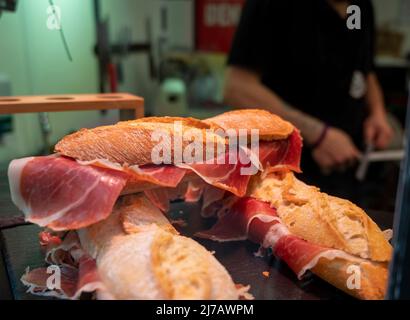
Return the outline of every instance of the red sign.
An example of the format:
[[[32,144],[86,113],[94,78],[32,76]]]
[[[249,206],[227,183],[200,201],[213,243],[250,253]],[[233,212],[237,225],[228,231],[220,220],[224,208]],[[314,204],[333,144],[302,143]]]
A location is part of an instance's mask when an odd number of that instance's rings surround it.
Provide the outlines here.
[[[217,52],[229,52],[233,36],[240,18],[241,11],[245,0],[196,0],[196,46],[197,50]]]

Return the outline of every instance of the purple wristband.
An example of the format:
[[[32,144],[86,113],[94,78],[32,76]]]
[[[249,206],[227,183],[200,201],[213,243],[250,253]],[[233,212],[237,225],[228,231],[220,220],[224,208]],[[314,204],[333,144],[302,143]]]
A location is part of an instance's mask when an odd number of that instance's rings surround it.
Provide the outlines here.
[[[326,136],[327,132],[329,128],[329,125],[327,124],[325,124],[323,129],[320,135],[316,141],[311,145],[311,149],[313,150],[320,146]]]

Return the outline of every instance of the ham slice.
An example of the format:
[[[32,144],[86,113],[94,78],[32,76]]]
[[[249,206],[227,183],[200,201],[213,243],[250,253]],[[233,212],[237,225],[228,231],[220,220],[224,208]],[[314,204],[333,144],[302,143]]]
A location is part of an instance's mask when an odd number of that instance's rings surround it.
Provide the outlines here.
[[[28,221],[57,230],[76,229],[84,227],[104,219],[110,214],[116,200],[127,182],[128,175],[123,172],[94,166],[83,166],[68,158],[50,156],[44,157],[27,158],[12,161],[8,170],[12,200],[24,213]]]
[[[233,164],[229,163],[230,152],[224,154],[212,164],[203,162],[204,163],[189,163],[191,164],[184,163],[176,164],[178,167],[188,169],[194,172],[206,182],[214,186],[231,192],[238,196],[242,196],[245,194],[251,175],[245,175],[241,173],[241,169],[249,167],[249,164],[244,164],[239,161]]]
[[[40,235],[40,243],[47,248],[46,256],[46,260],[53,268],[48,267],[38,268],[31,271],[28,269],[21,279],[22,283],[28,287],[27,292],[37,295],[44,296],[51,296],[66,299],[78,299],[83,292],[92,292],[96,291],[104,295],[106,290],[99,277],[95,260],[81,249],[80,245],[76,232],[69,232],[64,239],[56,240],[59,237],[48,232],[42,232]],[[68,256],[71,258],[62,260],[60,258]]]
[[[46,247],[50,246],[55,247],[53,246],[58,246],[62,243],[61,238],[56,235],[53,235],[51,232],[47,231],[41,231],[39,235],[40,243],[41,245]]]
[[[304,275],[306,271],[313,268],[321,257],[329,260],[339,257],[345,257],[349,256],[349,260],[355,258],[340,250],[337,250],[310,243],[290,233],[287,228],[281,221],[274,208],[270,207],[269,203],[248,197],[237,199],[229,213],[219,218],[218,222],[209,230],[197,233],[197,236],[217,241],[231,241],[248,239],[252,241],[260,244],[265,248],[272,248],[274,255],[284,261],[295,273],[300,278]]]
[[[201,199],[203,192],[204,187],[206,184],[203,180],[199,179],[194,179],[196,180],[191,181],[188,183],[186,192],[184,196],[185,203],[186,202],[197,202]]]
[[[9,177],[12,200],[25,214],[26,220],[42,226],[46,226],[54,230],[68,230],[77,229],[88,226],[104,219],[110,214],[116,200],[130,182],[137,181],[145,181],[151,184],[165,186],[175,187],[181,182],[186,170],[169,165],[159,166],[147,166],[128,168],[122,168],[110,163],[98,160],[86,163],[77,162],[68,158],[55,156],[25,158],[12,161],[9,167]]]
[[[158,186],[171,187],[176,187],[181,181],[185,175],[186,171],[187,170],[176,167],[172,165],[153,165],[136,166],[131,166],[130,168],[132,171],[132,178],[140,181],[144,181],[149,182]]]
[[[289,170],[297,172],[301,172],[300,167],[301,154],[302,144],[302,139],[298,130],[294,130],[292,134],[285,140],[276,141],[272,142],[260,142],[259,151],[259,160],[261,164],[264,169],[265,174],[272,172],[284,170]]]
[[[73,231],[62,233],[58,235],[54,232],[52,233],[43,231],[39,235],[40,243],[45,251],[45,261],[50,264],[62,265],[69,266],[74,266],[75,262],[73,259],[73,254],[77,252],[81,253],[78,236],[77,236],[76,232]],[[47,233],[51,236],[50,237],[48,242],[44,242],[44,234]]]
[[[184,176],[186,172],[186,170],[178,168],[172,165],[158,165],[150,164],[139,166],[132,166],[122,165],[110,161],[105,159],[97,159],[90,161],[84,161],[76,160],[79,164],[87,166],[94,166],[109,169],[125,172],[129,174],[129,180],[142,181],[151,183],[155,185],[169,187],[176,187],[180,182]]]
[[[37,268],[31,271],[27,269],[25,274],[22,276],[21,280],[24,285],[28,287],[27,292],[35,295],[44,296],[51,296],[61,298],[68,299],[75,296],[77,290],[76,285],[78,277],[78,272],[77,268],[64,266],[60,268],[60,288],[58,289],[52,286],[47,286],[47,280],[52,276],[52,272],[48,273],[46,268]]]
[[[271,208],[267,203],[253,199],[253,198],[246,197],[237,199],[228,213],[220,217],[215,225],[211,229],[197,233],[197,236],[221,242],[230,241],[245,240],[251,237],[254,238],[255,234],[259,234],[259,227],[252,226],[252,235],[250,232],[251,225],[256,218],[270,226],[273,223],[277,223],[279,220],[275,209]]]
[[[127,184],[120,194],[129,194],[139,192],[146,189],[151,189],[158,186],[165,187],[175,187],[179,184],[185,176],[187,170],[170,165],[156,165],[150,164],[141,166],[137,166],[119,165],[121,164],[111,162],[105,159],[96,159],[92,161],[82,161],[76,160],[79,164],[88,166],[89,165],[125,172],[128,176]]]
[[[250,149],[245,148],[238,151],[228,149],[226,153],[221,155],[211,164],[205,162],[201,163],[186,163],[176,164],[178,167],[192,170],[207,183],[218,188],[229,191],[238,197],[242,197],[245,195],[251,174],[244,174],[244,170],[256,165],[254,155]],[[266,171],[268,173],[273,171],[290,170],[300,172],[300,162],[302,142],[299,132],[296,129],[287,139],[274,141],[260,141],[259,146],[259,159],[258,170]],[[235,157],[239,160],[234,163],[230,163],[229,159],[233,156],[232,152],[238,153]],[[252,173],[252,170],[247,171]]]
[[[183,200],[186,202],[197,202],[202,198],[201,216],[206,217],[218,216],[229,210],[232,203],[231,198],[233,199],[234,196],[222,189],[220,189],[206,183],[203,180],[197,179],[186,183],[182,183],[175,188],[158,188],[146,190],[143,192],[151,202],[164,213],[168,212],[170,208],[170,202],[177,200]]]
[[[203,199],[202,204],[201,215],[204,217],[208,217],[214,215],[212,214],[217,214],[218,211],[221,205],[223,205],[223,201],[222,201],[227,193],[225,190],[217,188],[211,185],[205,185],[203,189]]]
[[[152,204],[153,204],[164,213],[169,211],[170,207],[170,200],[171,202],[170,196],[168,192],[168,188],[159,188],[157,189],[152,189],[144,191],[145,196],[150,200]]]

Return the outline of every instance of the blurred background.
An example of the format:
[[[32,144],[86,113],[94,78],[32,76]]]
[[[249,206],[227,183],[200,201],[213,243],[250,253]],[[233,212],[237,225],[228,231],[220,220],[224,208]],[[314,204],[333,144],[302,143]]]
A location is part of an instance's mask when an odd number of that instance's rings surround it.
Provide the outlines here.
[[[103,92],[128,92],[145,98],[145,115],[179,115],[205,118],[230,109],[223,102],[223,91],[227,58],[245,0],[53,0],[0,0],[0,96],[36,95]],[[410,0],[373,0],[376,32],[375,51],[375,69],[383,90],[386,109],[397,119],[397,125],[404,125],[408,93],[410,46]],[[42,126],[48,126],[52,144],[63,136],[80,128],[115,123],[119,118],[118,110],[108,111],[49,113],[45,119],[36,114],[0,115],[0,162],[5,164],[14,158],[41,153],[44,148]],[[364,179],[371,179],[372,170],[385,172],[376,184],[394,193],[398,174],[398,160],[386,161],[391,168],[370,167]],[[364,199],[365,206],[382,207],[373,201],[380,200],[373,181],[370,187],[363,191],[373,195],[372,200]],[[52,19],[55,12],[50,10],[50,6],[58,7],[62,30],[53,27]],[[394,205],[394,195],[383,200],[383,207],[391,210]]]

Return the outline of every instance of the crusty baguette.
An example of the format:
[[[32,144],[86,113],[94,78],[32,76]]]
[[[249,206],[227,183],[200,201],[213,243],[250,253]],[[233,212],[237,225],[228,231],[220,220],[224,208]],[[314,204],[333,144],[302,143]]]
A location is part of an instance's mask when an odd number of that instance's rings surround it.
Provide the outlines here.
[[[249,135],[251,129],[259,129],[259,136],[261,140],[269,141],[274,140],[279,140],[287,138],[294,130],[294,126],[290,123],[282,119],[276,115],[268,111],[259,109],[240,109],[238,110],[230,111],[205,120],[206,123],[219,126],[225,130],[232,129],[236,130],[239,129],[246,129]]]
[[[109,294],[108,298],[123,299],[238,299],[239,293],[229,274],[210,252],[191,239],[178,235],[171,225],[164,220],[162,213],[141,195],[124,196],[118,203],[115,210],[108,219],[79,231],[80,240],[83,248],[96,259],[99,274]]]
[[[115,125],[104,126],[91,129],[83,129],[65,137],[55,145],[55,151],[63,155],[82,161],[92,161],[98,159],[105,159],[123,165],[138,165],[151,164],[153,161],[151,153],[153,149],[162,139],[155,141],[152,137],[155,131],[167,135],[171,140],[162,143],[168,145],[171,152],[171,163],[174,159],[174,144],[172,140],[177,133],[175,131],[175,123],[179,122],[182,126],[180,134],[185,139],[182,139],[182,150],[195,140],[195,136],[200,136],[204,138],[203,142],[204,150],[207,143],[217,143],[226,144],[225,139],[213,133],[209,129],[214,129],[217,125],[211,125],[192,118],[166,117],[153,117],[151,118],[143,118],[130,121],[120,122]]]
[[[182,150],[194,140],[194,136],[202,135],[204,151],[211,143],[228,144],[225,135],[218,136],[210,131],[220,134],[221,131],[231,129],[245,129],[248,133],[252,129],[258,129],[261,140],[278,140],[287,138],[295,129],[290,123],[267,111],[255,109],[228,112],[203,121],[192,118],[168,117],[151,117],[128,121],[120,122],[115,125],[98,127],[93,129],[83,129],[65,137],[55,145],[55,152],[82,161],[92,161],[98,159],[105,159],[123,165],[142,165],[152,163],[151,151],[159,142],[152,139],[152,134],[157,131],[168,134],[172,140],[176,133],[174,124],[179,121],[182,126],[182,135],[187,135],[182,142]],[[169,147],[174,162],[174,142]]]
[[[321,192],[318,188],[306,185],[289,172],[282,178],[272,175],[263,179],[259,176],[254,178],[249,189],[249,194],[258,199],[269,202],[277,209],[278,214],[291,233],[296,235],[310,242],[331,248],[339,249],[356,256],[378,262],[385,262],[390,260],[393,248],[385,238],[383,233],[379,228],[364,211],[349,201],[330,196]]]
[[[258,199],[269,202],[277,209],[278,215],[291,233],[300,237],[309,242],[326,247],[342,250],[347,255],[330,259],[321,257],[311,271],[333,285],[349,294],[361,299],[383,299],[386,291],[388,266],[392,253],[392,247],[379,228],[364,211],[349,201],[321,193],[319,189],[305,184],[294,177],[293,173],[288,173],[281,176],[269,174],[266,178],[254,177],[250,187],[249,194]],[[356,266],[359,271],[359,288],[348,287],[349,281],[355,276],[350,266]]]
[[[311,271],[318,276],[334,286],[359,299],[368,300],[380,300],[385,298],[388,274],[388,263],[379,263],[365,260],[361,261],[351,260],[347,258],[336,258],[332,260],[321,258]],[[352,268],[353,265],[356,269]]]
[[[123,231],[128,234],[142,232],[154,224],[155,226],[160,228],[173,234],[178,234],[177,230],[170,223],[163,213],[149,201],[147,197],[140,195],[131,195],[120,198],[114,210],[114,214],[118,214],[119,219],[122,225]]]

